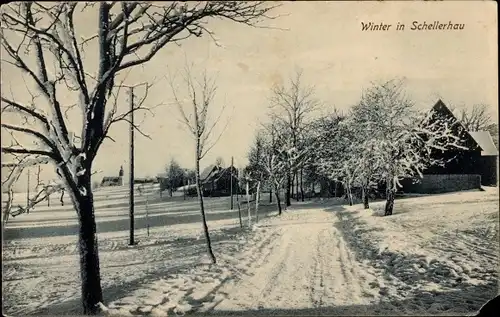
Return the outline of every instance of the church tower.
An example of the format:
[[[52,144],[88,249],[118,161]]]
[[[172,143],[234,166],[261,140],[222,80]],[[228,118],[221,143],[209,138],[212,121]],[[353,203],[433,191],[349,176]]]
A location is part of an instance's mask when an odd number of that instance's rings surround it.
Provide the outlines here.
[[[123,177],[124,173],[123,166],[121,166],[119,172],[119,180],[120,186],[123,186]]]

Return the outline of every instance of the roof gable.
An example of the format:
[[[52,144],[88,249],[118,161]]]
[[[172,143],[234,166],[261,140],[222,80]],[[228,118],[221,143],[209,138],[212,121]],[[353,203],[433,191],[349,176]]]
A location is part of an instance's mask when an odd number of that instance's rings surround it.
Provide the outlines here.
[[[481,154],[483,156],[496,156],[498,155],[498,151],[495,145],[491,136],[490,132],[486,131],[477,131],[475,132],[469,132],[469,133],[474,139],[478,144],[482,151]]]
[[[477,150],[481,148],[478,143],[465,128],[461,122],[457,119],[453,113],[444,103],[440,98],[432,108],[431,111],[434,111],[437,116],[442,118],[448,122],[453,124],[452,130],[455,135],[461,137],[463,141],[462,145],[463,145],[472,150]]]
[[[202,182],[206,181],[210,178],[217,174],[220,168],[213,164],[211,164],[204,169],[200,175],[200,178]]]

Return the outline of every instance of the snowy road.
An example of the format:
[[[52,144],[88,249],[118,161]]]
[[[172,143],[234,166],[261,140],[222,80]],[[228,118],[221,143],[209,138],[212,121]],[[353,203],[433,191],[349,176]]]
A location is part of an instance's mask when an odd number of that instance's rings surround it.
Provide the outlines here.
[[[243,229],[237,219],[209,221],[212,243],[218,265],[207,265],[205,244],[199,222],[152,228],[150,237],[143,230],[137,232],[138,246],[128,247],[126,231],[98,233],[104,301],[109,315],[126,316],[162,316],[179,314],[246,315],[441,315],[462,315],[476,312],[486,301],[498,294],[498,198],[498,190],[485,190],[397,200],[397,211],[392,217],[378,217],[383,202],[373,202],[369,211],[359,206],[342,206],[340,201],[330,200],[296,203],[281,216],[271,213],[264,217],[264,211],[256,229],[248,231],[246,215]],[[78,314],[80,308],[77,245],[75,236],[9,240],[3,245],[3,299],[6,312],[13,315]]]
[[[348,249],[339,231],[334,227],[335,215],[331,212],[326,212],[322,209],[309,209],[288,214],[281,219],[280,224],[263,225],[262,229],[267,229],[266,237],[274,237],[269,240],[265,239],[258,256],[251,258],[251,276],[234,285],[229,289],[223,291],[230,295],[215,308],[215,312],[224,311],[263,309],[294,309],[315,308],[350,305],[352,304],[363,305],[369,304],[376,295],[369,292],[367,285],[372,277],[367,274],[354,259],[352,254]]]

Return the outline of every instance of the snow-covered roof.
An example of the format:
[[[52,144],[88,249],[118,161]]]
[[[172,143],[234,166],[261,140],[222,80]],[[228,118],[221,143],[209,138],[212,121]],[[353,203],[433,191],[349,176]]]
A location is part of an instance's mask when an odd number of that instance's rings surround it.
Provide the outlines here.
[[[487,131],[477,131],[475,132],[469,132],[469,133],[481,148],[482,150],[481,155],[484,156],[496,156],[498,155],[498,151],[494,143],[490,133]]]
[[[203,182],[207,180],[212,175],[214,171],[218,172],[218,169],[216,165],[214,164],[212,164],[208,166],[200,173],[200,178],[202,181]]]
[[[188,190],[194,188],[196,188],[196,184],[191,184],[189,185],[185,185],[177,188],[176,190],[179,191]]]

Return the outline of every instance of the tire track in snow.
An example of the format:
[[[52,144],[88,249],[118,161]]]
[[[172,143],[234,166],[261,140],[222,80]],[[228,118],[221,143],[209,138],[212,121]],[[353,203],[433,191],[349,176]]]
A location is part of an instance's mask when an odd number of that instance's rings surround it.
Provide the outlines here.
[[[362,302],[363,287],[360,285],[360,281],[363,279],[352,255],[346,246],[346,244],[337,229],[331,231],[332,235],[331,239],[337,241],[338,263],[340,264],[340,268],[342,272],[343,281],[341,285],[336,285],[336,290],[343,286],[347,292],[344,292],[337,301],[345,302],[346,301]]]
[[[326,229],[323,229],[319,235],[318,233],[315,258],[315,263],[313,273],[313,279],[314,277],[313,286],[311,289],[310,296],[311,300],[315,307],[321,307],[323,303],[323,298],[325,295],[325,290],[324,286],[323,275],[325,271],[324,263],[319,256],[322,252],[321,243],[323,239],[321,239]],[[334,252],[331,249],[330,252]]]
[[[278,295],[274,292],[277,285],[278,279],[283,270],[286,269],[286,264],[285,262],[289,254],[290,250],[290,243],[287,243],[285,247],[280,256],[280,261],[277,263],[273,263],[271,271],[270,276],[267,277],[265,286],[260,293],[260,295],[257,301],[257,307],[260,308],[264,307],[266,305],[265,301],[271,297]]]
[[[272,237],[274,241],[261,249],[263,242],[257,247],[251,249],[261,253],[249,270],[252,274],[246,276],[226,291],[230,295],[216,307],[214,313],[218,311],[264,308],[270,309],[313,308],[359,304],[366,304],[371,301],[364,295],[364,289],[360,283],[365,280],[367,274],[358,268],[358,264],[348,250],[341,235],[333,225],[336,218],[330,213],[317,209],[296,212],[274,220],[278,226],[269,226],[272,233],[259,241],[268,241]]]

